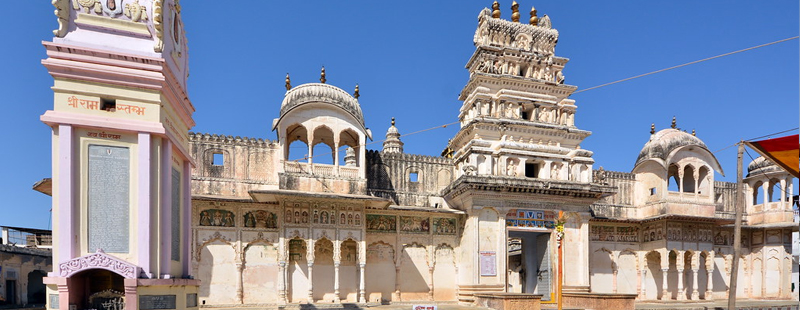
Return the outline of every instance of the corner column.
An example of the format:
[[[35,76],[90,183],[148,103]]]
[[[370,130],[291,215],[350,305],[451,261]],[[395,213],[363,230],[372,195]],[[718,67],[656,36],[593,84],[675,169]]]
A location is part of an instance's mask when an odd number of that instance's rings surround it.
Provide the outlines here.
[[[308,261],[307,265],[308,269],[308,279],[309,283],[308,288],[308,294],[307,303],[310,303],[309,304],[313,303],[313,261]]]
[[[359,263],[360,276],[359,289],[359,302],[364,303],[366,303],[365,290],[365,269],[366,263],[361,262],[363,263]]]
[[[151,264],[150,260],[151,256],[151,230],[146,228],[151,226],[151,171],[151,164],[150,160],[151,150],[151,134],[139,132],[138,137],[138,191],[139,195],[138,200],[138,228],[136,229],[139,246],[137,250],[137,256],[138,266],[142,268],[142,272],[146,278],[152,278]]]
[[[170,253],[172,236],[172,210],[171,206],[172,198],[172,188],[171,175],[172,167],[171,163],[172,153],[172,144],[168,137],[162,138],[161,167],[161,201],[160,205],[161,223],[161,231],[160,264],[159,273],[163,276],[160,278],[171,275]],[[145,226],[138,229],[147,228]]]
[[[287,304],[286,293],[286,265],[287,265],[285,261],[279,261],[279,277],[278,282],[279,304],[283,305]]]
[[[190,267],[191,257],[190,259],[192,239],[191,228],[191,216],[192,212],[191,199],[191,164],[188,160],[184,160],[183,165],[183,178],[182,182],[183,190],[182,196],[183,196],[183,214],[183,219],[181,224],[183,237],[181,240],[183,240],[182,257],[181,255],[183,270],[183,277],[188,279],[191,274]]]
[[[73,129],[71,125],[60,124],[58,127],[58,160],[57,164],[58,174],[58,195],[57,199],[58,215],[57,221],[59,230],[57,244],[53,245],[57,247],[58,262],[54,262],[54,266],[59,263],[68,261],[76,256],[76,251],[74,241],[75,230],[73,225],[75,213],[74,207],[74,194],[73,181],[75,177],[73,174],[74,170],[74,165],[73,154],[74,148]],[[68,301],[68,294],[66,298],[60,297],[60,304]]]
[[[334,298],[337,304],[341,302],[340,293],[340,275],[341,253],[341,243],[338,241],[334,241],[333,255],[334,263]],[[337,155],[338,158],[338,152]]]
[[[645,268],[640,271],[640,280],[639,278],[640,286],[639,299],[643,299],[642,300],[646,299],[646,276],[647,272]]]

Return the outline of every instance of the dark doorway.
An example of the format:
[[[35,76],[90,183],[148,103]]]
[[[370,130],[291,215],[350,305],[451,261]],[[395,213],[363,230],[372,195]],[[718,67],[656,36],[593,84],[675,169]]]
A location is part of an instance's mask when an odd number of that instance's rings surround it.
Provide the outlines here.
[[[17,295],[16,280],[6,280],[6,295],[5,293],[6,299],[6,303],[9,304],[13,304],[11,305],[17,304],[16,295]]]
[[[45,304],[45,286],[43,283],[44,272],[40,270],[34,270],[28,274],[27,294],[28,300],[27,304]]]

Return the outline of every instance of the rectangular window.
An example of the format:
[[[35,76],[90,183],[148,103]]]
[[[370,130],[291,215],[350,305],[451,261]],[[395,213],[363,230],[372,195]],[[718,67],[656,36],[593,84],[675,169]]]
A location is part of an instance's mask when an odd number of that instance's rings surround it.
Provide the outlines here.
[[[129,253],[130,181],[130,150],[126,147],[120,147],[100,145],[89,145],[88,154],[87,196],[88,218],[88,249],[91,253],[100,248],[109,253]]]
[[[181,173],[177,170],[173,168],[172,171],[172,181],[171,190],[172,194],[171,209],[171,235],[171,259],[174,261],[180,261],[180,252],[181,214],[181,210],[180,206],[181,200]]]
[[[214,153],[213,156],[212,165],[219,166],[223,166],[224,164],[224,154],[220,153]]]
[[[539,168],[538,164],[534,163],[526,163],[525,166],[525,176],[531,178],[538,178]]]
[[[656,195],[657,191],[655,187],[651,188],[650,189],[650,195],[653,196],[651,195]]]
[[[115,99],[111,99],[101,98],[100,100],[101,104],[100,108],[104,111],[114,112],[116,109],[116,101]]]
[[[409,181],[414,183],[418,182],[418,173],[416,172],[412,172],[410,173],[409,174]]]

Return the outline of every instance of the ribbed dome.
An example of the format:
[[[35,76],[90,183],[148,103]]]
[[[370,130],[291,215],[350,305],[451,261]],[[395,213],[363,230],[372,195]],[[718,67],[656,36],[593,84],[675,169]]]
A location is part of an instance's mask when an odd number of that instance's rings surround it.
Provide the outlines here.
[[[776,171],[780,171],[783,169],[771,161],[762,156],[752,161],[748,166],[748,177],[753,174],[758,173],[764,173]]]
[[[293,109],[307,103],[318,102],[330,104],[340,108],[355,117],[363,128],[365,125],[361,109],[358,100],[345,91],[337,87],[328,84],[316,83],[310,83],[301,85],[291,89],[286,94],[281,106],[279,119]]]
[[[650,137],[652,138],[644,145],[636,161],[635,166],[646,160],[657,158],[666,161],[671,152],[679,147],[691,145],[697,146],[708,151],[707,146],[697,137],[677,129],[669,128],[659,131]]]

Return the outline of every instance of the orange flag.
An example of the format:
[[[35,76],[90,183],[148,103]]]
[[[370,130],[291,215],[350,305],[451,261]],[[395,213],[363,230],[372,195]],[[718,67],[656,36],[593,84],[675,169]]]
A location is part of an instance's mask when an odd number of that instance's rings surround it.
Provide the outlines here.
[[[799,135],[794,135],[783,137],[758,141],[748,142],[744,142],[750,147],[757,151],[758,153],[776,163],[795,177],[800,177],[800,146]]]

